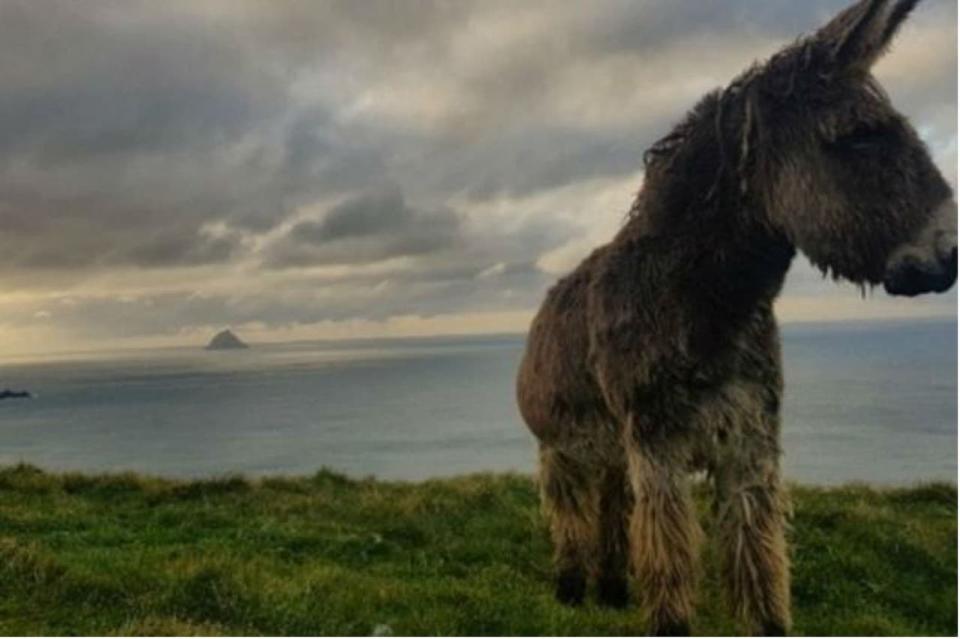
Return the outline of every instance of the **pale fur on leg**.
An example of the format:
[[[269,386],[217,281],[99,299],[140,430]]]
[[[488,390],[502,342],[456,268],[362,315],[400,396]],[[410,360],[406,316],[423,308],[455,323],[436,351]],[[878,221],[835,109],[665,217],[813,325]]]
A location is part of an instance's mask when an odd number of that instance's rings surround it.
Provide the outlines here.
[[[679,464],[653,462],[638,450],[628,451],[629,474],[634,495],[634,507],[630,523],[630,545],[633,568],[637,578],[639,592],[650,612],[654,633],[660,628],[687,624],[693,614],[699,549],[702,536],[688,487]]]

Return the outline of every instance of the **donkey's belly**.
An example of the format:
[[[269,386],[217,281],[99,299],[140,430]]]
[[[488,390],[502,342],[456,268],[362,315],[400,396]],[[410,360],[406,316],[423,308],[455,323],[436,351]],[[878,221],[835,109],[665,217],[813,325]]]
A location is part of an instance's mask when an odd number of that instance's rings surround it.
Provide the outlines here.
[[[518,384],[518,402],[521,414],[530,431],[541,443],[549,445],[565,445],[576,441],[610,437],[609,432],[614,428],[613,421],[607,411],[599,390],[588,377],[576,378],[543,376],[533,371],[533,366],[525,363]]]
[[[521,414],[532,433],[545,445],[558,445],[572,441],[603,436],[610,427],[603,398],[589,365],[589,343],[584,310],[590,263],[590,258],[573,273],[559,282],[549,293],[532,325],[517,381],[517,398]]]

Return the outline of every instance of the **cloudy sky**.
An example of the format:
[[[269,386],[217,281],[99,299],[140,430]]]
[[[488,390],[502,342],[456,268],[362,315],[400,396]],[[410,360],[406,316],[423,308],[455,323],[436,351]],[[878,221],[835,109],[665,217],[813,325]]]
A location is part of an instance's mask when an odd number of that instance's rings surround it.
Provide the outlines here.
[[[701,95],[833,15],[847,0],[677,0],[382,2],[47,0],[0,0],[0,353],[203,342],[213,330],[232,325],[251,340],[523,330],[549,284],[617,230],[642,179],[642,155]],[[925,0],[877,72],[897,105],[914,120],[952,184],[957,174],[957,8],[955,0]],[[954,315],[957,295],[906,302],[823,281],[801,258],[792,271],[779,313],[783,321]]]

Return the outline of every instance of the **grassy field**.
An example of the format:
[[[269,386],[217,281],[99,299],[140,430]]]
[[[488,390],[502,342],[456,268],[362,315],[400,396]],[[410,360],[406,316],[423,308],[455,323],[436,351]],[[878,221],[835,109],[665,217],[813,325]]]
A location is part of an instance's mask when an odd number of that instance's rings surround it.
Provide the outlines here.
[[[351,480],[324,470],[310,478],[178,482],[127,475],[96,476],[48,474],[27,466],[0,469],[0,634],[333,634],[528,635],[639,634],[646,629],[642,613],[603,610],[591,604],[577,611],[554,604],[551,595],[548,540],[532,482],[527,477],[482,475],[414,484]],[[912,489],[879,491],[864,487],[832,489],[793,488],[793,529],[795,634],[955,635],[957,630],[957,492],[953,486],[930,485]],[[738,631],[723,607],[713,553],[708,545],[695,633],[728,634]]]

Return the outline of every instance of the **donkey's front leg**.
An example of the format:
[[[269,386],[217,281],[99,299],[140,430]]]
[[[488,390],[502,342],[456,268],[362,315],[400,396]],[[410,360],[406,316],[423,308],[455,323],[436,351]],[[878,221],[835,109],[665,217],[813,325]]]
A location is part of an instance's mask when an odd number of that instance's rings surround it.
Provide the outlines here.
[[[693,612],[699,541],[701,534],[685,475],[686,465],[682,459],[673,459],[665,446],[655,449],[638,441],[635,433],[627,432],[626,445],[629,477],[634,496],[629,532],[633,568],[636,574],[640,598],[650,613],[651,634],[663,636],[689,635],[689,625]]]
[[[745,416],[721,445],[715,477],[718,503],[718,525],[731,604],[737,617],[750,626],[752,631],[767,636],[784,636],[790,628],[789,562],[784,530],[788,500],[782,488],[779,467],[776,416],[760,413]]]

